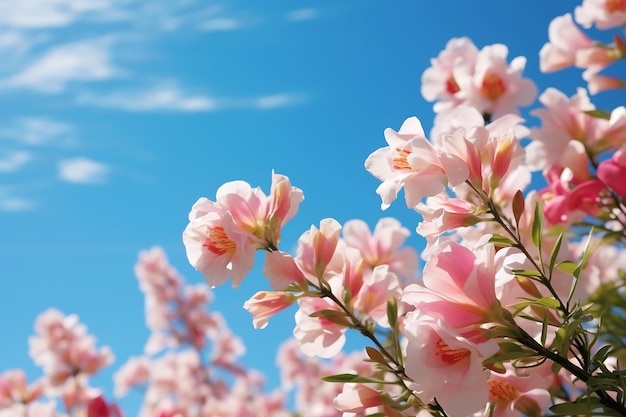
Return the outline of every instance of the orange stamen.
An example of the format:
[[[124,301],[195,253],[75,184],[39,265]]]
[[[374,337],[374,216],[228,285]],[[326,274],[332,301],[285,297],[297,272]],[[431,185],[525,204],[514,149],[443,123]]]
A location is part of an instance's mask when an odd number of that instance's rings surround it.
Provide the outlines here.
[[[518,393],[517,389],[507,382],[503,381],[497,381],[492,380],[488,381],[489,393],[489,398],[490,402],[504,402],[509,403],[518,397]]]
[[[457,363],[462,360],[469,357],[472,353],[467,349],[463,348],[457,349],[452,349],[440,338],[436,345],[438,349],[435,354],[440,357],[441,360],[449,364],[453,364]]]
[[[620,12],[626,12],[626,0],[606,0],[605,7],[608,13],[613,14],[611,13]]]
[[[235,251],[236,247],[236,243],[229,239],[225,231],[220,225],[216,227],[207,227],[207,233],[206,238],[203,244],[205,248],[219,256],[223,255],[226,253],[231,253]]]
[[[411,152],[407,150],[403,150],[399,148],[395,148],[396,154],[393,158],[392,163],[393,161],[392,168],[398,170],[410,170],[411,168],[407,158],[410,153]]]
[[[450,94],[452,95],[461,90],[457,83],[453,75],[451,74],[447,80],[446,83],[446,91]]]

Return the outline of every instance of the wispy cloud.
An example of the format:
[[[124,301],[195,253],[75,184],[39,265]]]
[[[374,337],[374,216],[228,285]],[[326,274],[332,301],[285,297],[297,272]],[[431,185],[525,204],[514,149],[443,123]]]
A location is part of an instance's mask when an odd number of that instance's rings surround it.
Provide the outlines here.
[[[32,117],[24,117],[15,121],[11,127],[0,128],[0,138],[10,139],[25,145],[34,146],[47,144],[64,145],[70,144],[75,142],[74,135],[74,129],[72,125],[46,118]]]
[[[204,21],[198,24],[197,28],[202,31],[229,31],[238,30],[245,27],[244,21],[232,18],[213,18]]]
[[[31,29],[38,29],[60,27],[67,26],[75,21],[84,14],[110,12],[116,10],[116,1],[112,0],[2,0],[0,3],[0,26],[7,26],[16,28]]]
[[[180,90],[178,87],[169,86],[167,87],[158,87],[143,91],[125,91],[115,92],[105,95],[84,94],[78,98],[78,103],[101,107],[110,108],[134,112],[161,111],[200,112],[212,111],[216,108],[216,104],[214,100],[208,97],[200,95],[189,95]]]
[[[252,106],[259,109],[264,110],[273,109],[275,108],[291,106],[302,103],[306,98],[302,95],[299,94],[285,93],[263,96],[252,100]]]
[[[110,167],[103,163],[84,157],[79,157],[60,161],[58,165],[58,174],[60,179],[67,182],[85,184],[97,184],[105,182],[110,171]]]
[[[0,188],[0,211],[9,212],[15,212],[31,210],[35,208],[36,204],[31,200],[26,199],[21,197],[15,196],[12,189],[8,187],[4,186]]]
[[[312,8],[304,8],[300,9],[294,10],[288,13],[286,17],[288,21],[296,22],[317,19],[320,15],[319,10]]]
[[[4,88],[26,88],[48,93],[58,93],[63,91],[70,82],[100,81],[116,77],[121,72],[112,65],[110,53],[110,42],[102,39],[96,39],[60,45],[53,48],[21,71],[0,83]]]
[[[11,173],[16,171],[31,160],[32,156],[30,152],[19,150],[21,151],[6,151],[4,152],[0,151],[0,172],[5,173]]]

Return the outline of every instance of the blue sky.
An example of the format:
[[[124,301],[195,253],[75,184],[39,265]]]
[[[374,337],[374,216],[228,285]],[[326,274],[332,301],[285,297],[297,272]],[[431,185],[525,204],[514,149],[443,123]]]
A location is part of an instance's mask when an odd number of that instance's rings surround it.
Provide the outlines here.
[[[290,249],[300,234],[325,216],[344,221],[359,217],[373,226],[380,217],[392,214],[413,230],[419,219],[399,202],[383,214],[375,188],[379,183],[364,170],[363,161],[372,151],[385,145],[382,133],[386,127],[398,128],[408,116],[418,115],[428,132],[432,124],[432,106],[419,95],[419,77],[451,37],[469,36],[478,47],[501,42],[509,46],[509,60],[522,54],[528,58],[525,75],[534,79],[541,91],[553,85],[571,95],[582,81],[576,69],[545,75],[538,72],[538,51],[547,40],[547,25],[553,17],[572,11],[578,3],[535,0],[522,2],[462,1],[329,1],[307,2],[280,0],[263,2],[179,0],[0,0],[0,318],[0,370],[23,366],[32,378],[39,376],[26,351],[35,316],[50,306],[79,316],[101,343],[112,347],[117,362],[96,381],[110,388],[110,374],[130,356],[140,354],[148,334],[144,324],[142,295],[132,272],[138,251],[158,244],[165,248],[173,265],[192,283],[203,278],[188,265],[180,238],[190,207],[201,195],[213,199],[217,187],[228,180],[242,179],[269,192],[271,170],[287,175],[306,195],[299,214],[284,229],[282,247]],[[257,267],[240,288],[218,287],[214,304],[251,349],[243,361],[270,374],[275,385],[274,353],[278,343],[290,336],[294,320],[289,313],[273,319],[266,330],[256,332],[241,304],[255,292],[269,287]],[[624,93],[613,93],[604,101],[615,106]],[[423,243],[415,236],[410,243],[419,248]]]

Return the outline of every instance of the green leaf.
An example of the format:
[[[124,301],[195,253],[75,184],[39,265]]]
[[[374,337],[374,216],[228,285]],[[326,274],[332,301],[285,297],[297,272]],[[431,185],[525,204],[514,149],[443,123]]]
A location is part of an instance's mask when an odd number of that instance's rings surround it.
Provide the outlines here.
[[[496,246],[505,247],[509,247],[514,246],[515,243],[509,238],[505,236],[497,234],[493,234],[490,239],[489,242],[494,244]]]
[[[311,313],[309,316],[314,318],[316,317],[325,319],[337,324],[347,327],[351,327],[352,323],[349,320],[345,313],[337,310],[327,309],[328,310],[323,310]]]
[[[550,277],[552,274],[552,272],[561,247],[563,237],[563,233],[560,233],[558,236],[554,246],[551,252],[549,262],[549,267]]]
[[[531,225],[531,239],[534,245],[539,249],[539,253],[541,253],[541,244],[543,232],[543,223],[542,225],[543,214],[540,202],[536,202],[533,218]]]
[[[594,110],[590,110],[584,111],[582,112],[590,116],[597,118],[609,120],[611,115],[611,113],[603,110],[595,109]]]
[[[556,263],[556,268],[563,272],[567,274],[573,274],[576,268],[576,264],[574,262],[570,261],[563,261],[557,264]]]
[[[364,383],[387,384],[395,384],[395,382],[386,381],[375,378],[371,378],[358,375],[350,374],[338,374],[322,377],[321,379],[326,382],[354,383]]]
[[[543,274],[539,271],[535,270],[512,270],[513,274],[525,277],[541,277],[542,275]]]
[[[394,298],[390,298],[387,303],[387,316],[391,329],[396,329],[397,327],[398,311],[397,304],[397,300]]]

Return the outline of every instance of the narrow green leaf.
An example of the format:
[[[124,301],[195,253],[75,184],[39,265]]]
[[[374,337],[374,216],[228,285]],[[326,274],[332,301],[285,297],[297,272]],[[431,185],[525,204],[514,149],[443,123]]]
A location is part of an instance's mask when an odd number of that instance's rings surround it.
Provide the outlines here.
[[[556,268],[563,272],[567,274],[573,274],[576,268],[576,264],[574,262],[570,261],[563,261],[556,264]]]
[[[595,109],[594,110],[590,110],[584,111],[582,112],[590,116],[597,118],[609,120],[611,114],[608,112],[603,110]]]
[[[551,252],[549,262],[549,268],[550,276],[551,276],[562,244],[563,234],[564,233],[560,233],[558,236],[554,246]]]
[[[387,303],[387,316],[391,329],[396,329],[397,327],[398,311],[397,304],[397,300],[394,298],[390,298]]]
[[[509,238],[505,236],[497,234],[493,234],[488,242],[492,243],[497,246],[504,247],[510,247],[514,245],[514,242]]]
[[[323,310],[311,313],[309,316],[314,318],[316,317],[325,319],[337,324],[347,327],[351,327],[351,323],[345,313],[335,310],[329,309],[327,310]]]
[[[543,231],[543,223],[542,225],[543,214],[540,202],[536,202],[533,218],[531,225],[531,239],[534,245],[539,249],[539,253],[541,253],[541,243]]]
[[[356,383],[365,383],[388,384],[395,384],[395,382],[390,382],[375,378],[371,378],[358,375],[350,374],[339,374],[327,376],[320,378],[324,381],[329,382]]]

